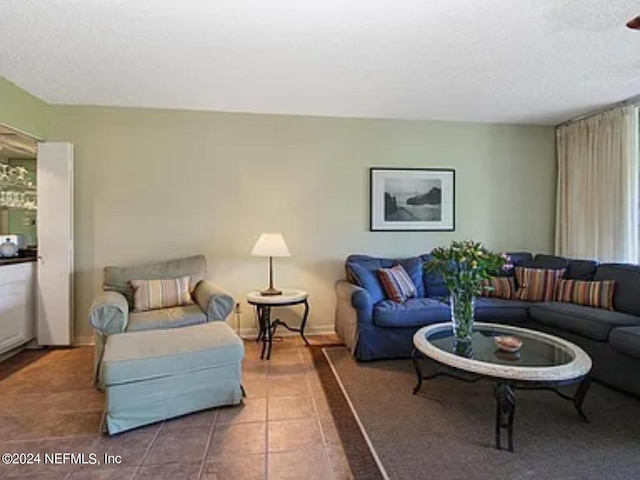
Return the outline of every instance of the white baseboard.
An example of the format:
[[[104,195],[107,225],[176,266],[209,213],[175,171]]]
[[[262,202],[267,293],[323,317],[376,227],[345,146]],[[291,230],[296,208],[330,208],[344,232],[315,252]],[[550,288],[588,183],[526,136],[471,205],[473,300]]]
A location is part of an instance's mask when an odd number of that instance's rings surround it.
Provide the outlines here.
[[[73,346],[88,346],[93,345],[95,344],[93,335],[88,335],[90,336],[75,336],[74,339]]]
[[[327,325],[309,326],[305,328],[305,336],[326,335],[335,334],[334,324]],[[236,329],[231,325],[230,326],[242,339],[256,339],[258,331],[255,327]],[[94,335],[89,335],[87,336],[76,336],[74,339],[73,346],[90,346],[94,345]],[[297,336],[300,334],[299,333],[290,331],[284,328],[279,328],[276,335],[284,337]]]

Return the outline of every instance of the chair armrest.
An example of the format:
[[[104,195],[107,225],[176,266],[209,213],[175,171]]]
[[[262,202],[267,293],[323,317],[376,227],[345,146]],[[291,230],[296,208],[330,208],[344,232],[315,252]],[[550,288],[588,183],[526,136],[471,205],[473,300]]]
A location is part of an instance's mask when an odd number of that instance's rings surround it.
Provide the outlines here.
[[[202,280],[197,284],[193,294],[193,298],[200,308],[206,313],[208,321],[224,321],[231,313],[235,305],[233,297],[217,285],[207,280]]]
[[[121,293],[111,291],[100,293],[94,300],[89,312],[89,322],[94,329],[100,334],[104,336],[116,333],[121,333],[125,331],[128,324],[129,314],[129,306],[125,297]]]
[[[360,331],[367,328],[373,324],[373,300],[368,291],[345,280],[338,280],[335,285],[335,289],[337,298],[335,320],[335,330],[350,350],[354,353]]]

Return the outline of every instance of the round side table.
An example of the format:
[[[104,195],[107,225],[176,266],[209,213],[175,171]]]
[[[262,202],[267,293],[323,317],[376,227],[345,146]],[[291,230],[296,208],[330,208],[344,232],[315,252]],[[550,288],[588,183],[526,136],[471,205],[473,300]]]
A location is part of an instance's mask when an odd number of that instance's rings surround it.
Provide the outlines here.
[[[262,296],[259,291],[253,291],[247,294],[246,298],[248,303],[256,307],[259,324],[259,331],[257,341],[262,340],[263,344],[260,359],[270,359],[272,347],[273,338],[278,327],[281,326],[290,331],[299,332],[301,337],[307,346],[309,345],[304,333],[309,311],[308,298],[308,292],[296,289],[283,289],[282,295]],[[283,307],[303,304],[304,310],[300,328],[291,327],[279,319],[271,320],[271,309],[274,307]]]

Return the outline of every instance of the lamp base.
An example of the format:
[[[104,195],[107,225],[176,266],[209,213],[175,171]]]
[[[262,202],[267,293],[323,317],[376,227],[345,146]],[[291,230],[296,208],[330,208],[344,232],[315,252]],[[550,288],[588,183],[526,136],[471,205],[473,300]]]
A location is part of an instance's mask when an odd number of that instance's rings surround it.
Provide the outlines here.
[[[263,296],[272,296],[281,295],[282,293],[282,291],[272,287],[270,287],[266,289],[261,291],[260,294]]]

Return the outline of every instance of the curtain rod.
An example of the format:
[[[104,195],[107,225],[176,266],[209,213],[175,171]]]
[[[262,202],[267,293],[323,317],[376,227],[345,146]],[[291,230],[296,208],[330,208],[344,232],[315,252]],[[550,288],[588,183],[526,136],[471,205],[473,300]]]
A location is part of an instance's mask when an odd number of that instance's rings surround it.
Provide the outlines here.
[[[559,128],[585,119],[602,113],[615,108],[632,105],[636,105],[640,104],[640,94],[617,103],[606,106],[590,112],[586,113],[557,125],[556,128]]]

